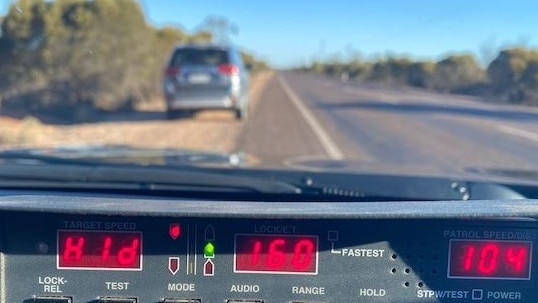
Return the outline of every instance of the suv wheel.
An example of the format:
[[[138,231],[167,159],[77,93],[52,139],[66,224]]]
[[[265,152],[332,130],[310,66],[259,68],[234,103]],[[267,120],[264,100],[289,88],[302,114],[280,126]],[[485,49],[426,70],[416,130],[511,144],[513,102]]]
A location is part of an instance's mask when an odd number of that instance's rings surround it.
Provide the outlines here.
[[[249,108],[247,104],[245,104],[245,105],[239,108],[234,109],[236,121],[237,120],[246,120],[248,116]]]
[[[235,109],[235,119],[238,120],[246,120],[247,116],[247,109]]]

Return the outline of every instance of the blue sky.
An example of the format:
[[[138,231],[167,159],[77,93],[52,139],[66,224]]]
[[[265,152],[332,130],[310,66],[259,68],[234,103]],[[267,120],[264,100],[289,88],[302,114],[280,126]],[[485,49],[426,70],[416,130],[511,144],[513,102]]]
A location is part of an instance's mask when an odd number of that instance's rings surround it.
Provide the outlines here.
[[[239,33],[232,38],[235,43],[279,67],[308,63],[315,59],[341,58],[346,59],[357,54],[367,58],[388,54],[400,54],[422,59],[438,59],[449,53],[471,52],[480,57],[492,56],[499,48],[517,44],[535,48],[538,44],[538,1],[500,0],[453,0],[449,1],[427,0],[268,0],[140,0],[150,23],[156,26],[175,25],[190,31],[196,28],[209,15],[226,17],[239,26]],[[1,0],[0,12],[4,12],[10,1]]]

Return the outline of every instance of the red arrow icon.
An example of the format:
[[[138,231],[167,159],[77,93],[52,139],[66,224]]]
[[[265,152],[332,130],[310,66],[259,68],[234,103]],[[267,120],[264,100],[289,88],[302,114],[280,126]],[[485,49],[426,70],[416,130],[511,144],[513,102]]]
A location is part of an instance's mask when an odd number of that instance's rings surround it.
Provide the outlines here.
[[[175,240],[179,237],[181,233],[181,229],[180,224],[176,223],[171,223],[169,226],[169,234],[172,239]]]
[[[204,270],[203,275],[206,276],[214,276],[214,263],[210,260],[212,259],[207,259],[207,260],[204,264]]]
[[[179,257],[169,257],[169,270],[174,276],[179,270],[179,264],[180,262]]]

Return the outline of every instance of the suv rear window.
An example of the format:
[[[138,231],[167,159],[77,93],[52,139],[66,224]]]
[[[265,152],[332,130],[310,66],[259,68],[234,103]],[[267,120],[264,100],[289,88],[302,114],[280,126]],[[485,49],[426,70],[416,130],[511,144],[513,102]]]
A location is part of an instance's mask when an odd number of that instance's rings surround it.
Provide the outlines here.
[[[229,62],[228,56],[226,51],[218,49],[207,49],[187,48],[177,49],[173,56],[171,63],[172,66],[191,65],[213,65],[228,64]]]

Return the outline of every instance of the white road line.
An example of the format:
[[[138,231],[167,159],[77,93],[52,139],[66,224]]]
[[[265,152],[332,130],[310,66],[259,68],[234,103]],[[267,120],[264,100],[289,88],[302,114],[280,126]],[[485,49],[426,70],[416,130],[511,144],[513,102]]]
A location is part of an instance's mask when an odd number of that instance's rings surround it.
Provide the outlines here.
[[[513,127],[504,125],[497,125],[497,129],[502,132],[512,135],[527,139],[533,141],[538,142],[538,134],[528,131]]]
[[[342,152],[335,143],[330,137],[310,111],[306,107],[304,103],[296,93],[290,88],[282,77],[278,76],[278,81],[283,89],[299,112],[303,118],[311,128],[313,132],[325,150],[328,156],[333,160],[341,160],[345,158]]]

